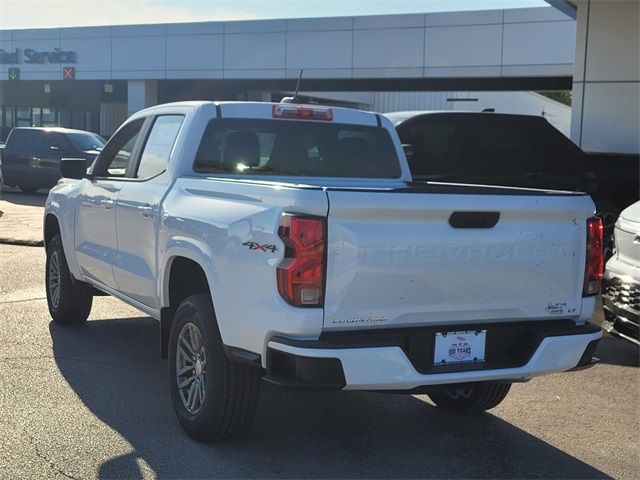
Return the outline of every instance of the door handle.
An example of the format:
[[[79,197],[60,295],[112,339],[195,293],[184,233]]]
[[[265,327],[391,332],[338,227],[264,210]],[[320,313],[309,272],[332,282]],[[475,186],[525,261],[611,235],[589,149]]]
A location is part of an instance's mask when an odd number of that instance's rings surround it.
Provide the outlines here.
[[[114,201],[110,199],[100,200],[100,205],[104,206],[107,210],[111,209],[113,207],[114,203]]]
[[[150,205],[148,204],[144,204],[146,205],[139,206],[137,207],[138,211],[142,214],[143,217],[148,218],[155,218],[155,212],[154,208]]]

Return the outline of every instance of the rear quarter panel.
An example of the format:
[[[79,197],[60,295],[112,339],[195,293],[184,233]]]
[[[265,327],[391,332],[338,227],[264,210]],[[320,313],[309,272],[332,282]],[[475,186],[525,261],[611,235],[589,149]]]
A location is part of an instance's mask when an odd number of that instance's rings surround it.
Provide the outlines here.
[[[178,179],[164,202],[159,236],[160,270],[159,294],[163,306],[169,306],[168,288],[171,265],[174,259],[181,256],[193,260],[202,266],[206,273],[223,342],[228,345],[263,354],[269,337],[278,333],[299,337],[317,338],[322,329],[323,313],[322,308],[298,308],[290,306],[278,294],[276,269],[284,254],[284,246],[277,233],[281,215],[286,212],[326,216],[328,208],[326,193],[320,188],[295,188],[274,184],[266,184],[193,176]],[[276,246],[274,251],[249,248],[247,241]]]

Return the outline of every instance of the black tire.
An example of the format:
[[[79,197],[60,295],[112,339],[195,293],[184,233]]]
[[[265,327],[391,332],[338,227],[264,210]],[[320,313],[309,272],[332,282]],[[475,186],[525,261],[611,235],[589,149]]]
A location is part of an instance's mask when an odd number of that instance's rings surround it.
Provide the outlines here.
[[[210,295],[206,294],[199,294],[188,297],[181,302],[175,314],[170,333],[168,357],[169,367],[169,381],[172,400],[179,422],[188,435],[195,440],[203,442],[221,441],[240,435],[248,429],[256,409],[259,392],[260,376],[257,368],[230,360],[225,354]],[[179,353],[179,338],[185,339],[185,334],[190,340],[193,348],[193,327],[197,328],[201,343],[195,342],[197,357],[192,357],[193,352],[188,351],[184,345]],[[192,362],[193,370],[178,376],[178,360],[182,363],[187,356],[198,359]],[[204,392],[203,398],[198,396],[199,408],[187,401],[193,387],[195,396],[200,390]],[[179,381],[187,382],[191,378],[196,378],[181,389],[178,385]],[[200,362],[200,374],[195,366],[204,358],[204,366]],[[188,364],[184,364],[185,369],[191,368]]]
[[[24,193],[28,194],[32,194],[37,192],[38,191],[40,187],[31,185],[19,185],[20,190]]]
[[[69,270],[60,235],[56,234],[47,244],[46,279],[47,302],[51,316],[55,322],[65,324],[76,324],[85,322],[89,315],[91,310],[93,298],[91,285],[74,279]],[[56,294],[54,286],[57,274],[59,290]],[[55,265],[57,260],[57,268]]]
[[[451,412],[460,413],[479,413],[494,408],[504,400],[508,393],[511,387],[511,383],[478,382],[476,383],[455,385],[445,385],[434,388],[435,389],[427,394],[438,407]]]

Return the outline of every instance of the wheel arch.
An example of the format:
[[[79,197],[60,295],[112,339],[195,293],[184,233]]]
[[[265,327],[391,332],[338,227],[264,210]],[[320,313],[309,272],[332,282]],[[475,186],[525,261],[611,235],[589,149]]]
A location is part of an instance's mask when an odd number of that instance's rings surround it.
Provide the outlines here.
[[[168,343],[171,326],[175,312],[181,301],[188,296],[203,293],[209,294],[215,306],[214,293],[215,289],[215,268],[209,248],[204,248],[196,243],[182,241],[181,245],[168,249],[162,269],[159,276],[161,280],[159,287],[161,303],[161,354],[164,359],[167,355]]]
[[[55,214],[49,212],[46,215],[44,220],[43,233],[44,246],[47,247],[51,239],[57,234],[61,234],[60,222]]]

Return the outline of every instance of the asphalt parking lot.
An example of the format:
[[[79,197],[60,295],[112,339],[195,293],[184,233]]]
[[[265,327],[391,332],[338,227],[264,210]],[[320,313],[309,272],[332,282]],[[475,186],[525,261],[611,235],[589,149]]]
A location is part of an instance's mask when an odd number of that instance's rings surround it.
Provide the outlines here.
[[[640,478],[640,384],[638,348],[610,336],[604,339],[597,353],[603,362],[591,370],[543,377],[514,387],[505,402],[486,415],[458,416],[437,411],[425,397],[346,392],[320,393],[291,393],[264,386],[254,424],[247,438],[224,444],[201,445],[184,436],[174,416],[169,397],[165,361],[159,357],[157,324],[153,320],[111,298],[96,298],[90,321],[80,327],[66,327],[50,323],[44,292],[44,250],[37,247],[0,245],[0,478],[290,478],[294,477],[335,478]]]

